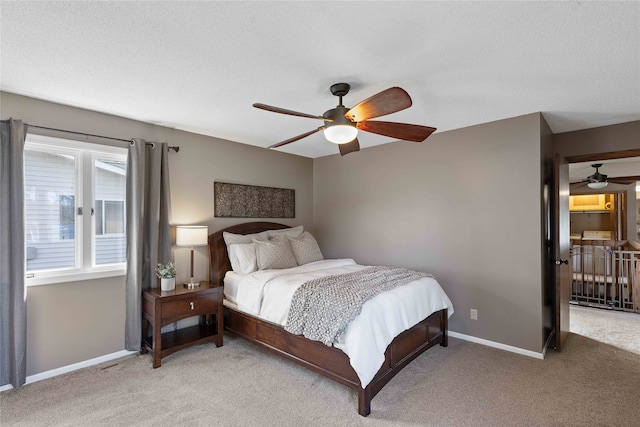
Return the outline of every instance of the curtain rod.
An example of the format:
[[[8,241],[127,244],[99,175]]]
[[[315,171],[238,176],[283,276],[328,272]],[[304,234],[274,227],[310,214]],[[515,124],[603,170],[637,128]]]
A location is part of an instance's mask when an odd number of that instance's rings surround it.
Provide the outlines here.
[[[79,132],[61,129],[54,128],[35,125],[25,123],[26,126],[36,128],[42,129],[62,132],[79,135],[95,137],[125,142],[131,143],[134,140],[130,139],[124,139],[106,136]],[[181,147],[177,146],[168,146],[169,151],[173,150],[177,153]],[[150,142],[146,142],[146,145],[150,145],[153,146],[154,144]]]

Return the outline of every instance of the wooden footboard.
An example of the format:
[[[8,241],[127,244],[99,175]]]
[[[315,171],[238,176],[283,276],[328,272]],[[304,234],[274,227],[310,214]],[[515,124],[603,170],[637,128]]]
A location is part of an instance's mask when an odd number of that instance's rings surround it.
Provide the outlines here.
[[[347,355],[339,349],[289,333],[282,327],[225,306],[225,329],[291,360],[317,373],[341,383],[358,391],[358,413],[363,416],[369,415],[371,399],[401,370],[414,359],[429,348],[437,344],[448,346],[447,328],[448,318],[446,309],[434,313],[420,323],[398,335],[386,350],[384,363],[374,378],[366,388],[362,388],[355,372],[351,366]]]

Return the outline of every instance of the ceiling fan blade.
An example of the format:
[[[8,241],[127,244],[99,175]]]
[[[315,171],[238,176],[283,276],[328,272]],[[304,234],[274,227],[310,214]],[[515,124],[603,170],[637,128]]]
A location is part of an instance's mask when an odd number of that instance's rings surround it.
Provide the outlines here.
[[[570,183],[570,186],[576,188],[582,187],[587,185],[588,183],[588,181],[578,181],[580,182],[576,182]]]
[[[356,124],[358,129],[398,139],[416,142],[422,142],[436,130],[436,128],[420,125],[380,121],[363,121]]]
[[[404,110],[412,105],[412,101],[408,93],[404,90],[398,87],[392,87],[368,98],[358,104],[349,110],[344,116],[353,122],[358,122]]]
[[[294,142],[304,138],[324,129],[326,127],[322,126],[321,127],[297,136],[291,138],[268,147],[266,148],[275,148]]]
[[[640,176],[627,176],[623,177],[619,177],[609,178],[606,180],[611,183],[624,184],[626,185],[634,183],[640,181]]]
[[[338,144],[341,156],[343,156],[350,153],[359,151],[360,149],[359,143],[357,138],[356,138],[350,142],[343,144]]]
[[[253,103],[253,107],[273,112],[290,115],[294,116],[301,117],[316,119],[327,121],[333,121],[330,119],[328,119],[321,116],[317,116],[286,109],[281,108],[259,103]]]

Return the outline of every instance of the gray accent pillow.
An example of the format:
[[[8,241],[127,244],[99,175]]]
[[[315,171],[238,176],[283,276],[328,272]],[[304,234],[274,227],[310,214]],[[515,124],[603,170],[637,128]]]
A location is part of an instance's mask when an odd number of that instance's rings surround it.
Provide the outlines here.
[[[300,238],[294,238],[288,237],[291,248],[298,265],[302,265],[316,261],[323,260],[324,258],[315,238],[308,232],[304,232]]]
[[[223,232],[223,238],[226,244],[227,248],[228,254],[230,254],[230,246],[233,244],[244,244],[253,243],[254,240],[264,241],[269,239],[268,231],[264,231],[259,233],[243,235],[226,232]]]
[[[272,239],[267,241],[254,240],[256,251],[258,270],[272,269],[280,269],[296,267],[297,263],[287,237],[283,235],[276,236]]]
[[[304,230],[302,225],[294,227],[283,229],[272,230],[268,230],[267,232],[270,239],[278,235],[282,235],[293,238],[300,238]]]

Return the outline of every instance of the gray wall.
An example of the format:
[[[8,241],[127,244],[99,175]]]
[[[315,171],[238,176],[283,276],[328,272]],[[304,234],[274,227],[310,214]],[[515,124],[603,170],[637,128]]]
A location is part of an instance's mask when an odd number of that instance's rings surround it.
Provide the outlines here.
[[[98,280],[83,281],[27,287],[27,376],[32,375],[124,350],[125,294],[125,281],[120,276]]]
[[[571,132],[561,133],[553,135],[553,143],[555,151],[566,157],[601,153],[605,153],[628,150],[636,150],[640,149],[640,121],[634,121],[625,123]]]
[[[351,257],[362,264],[386,264],[411,268],[433,273],[452,300],[456,311],[450,320],[450,329],[456,332],[540,353],[543,346],[543,269],[541,265],[542,207],[541,116],[537,113],[433,135],[421,144],[398,142],[366,149],[355,155],[325,157],[314,160],[314,195],[315,227],[320,246],[327,257]],[[470,320],[470,308],[478,309],[478,321]]]
[[[290,225],[302,224],[310,230],[313,226],[313,161],[309,159],[218,139],[175,130],[118,117],[34,99],[0,91],[1,115],[3,119],[13,117],[35,125],[58,128],[125,139],[136,137],[180,146],[179,153],[171,153],[169,162],[172,199],[172,222],[177,225],[190,224],[209,225],[210,232],[246,220],[240,219],[217,219],[213,217],[213,182],[217,180],[229,182],[296,189],[296,219],[277,220]],[[124,350],[124,329],[125,295],[124,276],[106,279],[28,287],[27,375],[32,375]],[[186,281],[189,275],[189,248],[175,248],[174,255],[178,271],[177,282]],[[208,279],[208,255],[205,247],[195,248],[195,277],[201,280]],[[47,133],[52,136],[80,138],[58,133]],[[100,139],[89,138],[89,142],[108,142]],[[224,114],[224,112],[211,110],[211,114]]]

